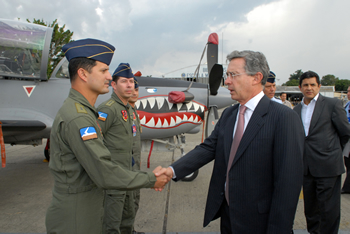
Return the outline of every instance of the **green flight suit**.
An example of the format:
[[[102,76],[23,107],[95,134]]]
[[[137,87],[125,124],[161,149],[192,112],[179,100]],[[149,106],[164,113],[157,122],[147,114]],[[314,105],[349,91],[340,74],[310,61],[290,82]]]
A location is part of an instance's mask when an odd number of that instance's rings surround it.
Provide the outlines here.
[[[131,115],[133,120],[133,124],[137,125],[136,126],[136,136],[133,137],[133,143],[132,154],[135,162],[133,166],[133,170],[136,171],[140,170],[141,166],[141,136],[142,128],[141,126],[139,117],[135,108],[131,107],[130,109],[132,114]],[[133,191],[134,195],[135,209],[135,218],[139,207],[140,195],[140,191],[141,190],[137,189]]]
[[[53,198],[46,215],[46,223],[47,233],[64,234],[71,234],[102,233],[103,206],[104,198],[104,189],[120,189],[131,190],[146,187],[153,187],[156,179],[153,173],[135,172],[124,169],[120,166],[111,162],[111,154],[105,146],[103,142],[103,137],[99,126],[97,122],[97,113],[95,109],[78,91],[71,89],[68,97],[58,112],[52,126],[50,140],[50,151],[51,155],[50,160],[49,167],[54,179]]]
[[[98,121],[104,135],[104,143],[111,153],[111,161],[114,163],[119,165],[125,169],[132,170],[132,158],[133,136],[132,128],[133,120],[129,112],[131,107],[129,104],[124,105],[117,95],[113,92],[110,99],[102,103],[98,108],[98,110],[100,117]],[[134,199],[133,191],[107,190],[105,200],[105,208],[103,226],[104,233],[108,234],[113,233],[132,233],[135,216]],[[101,111],[103,116],[101,119]]]

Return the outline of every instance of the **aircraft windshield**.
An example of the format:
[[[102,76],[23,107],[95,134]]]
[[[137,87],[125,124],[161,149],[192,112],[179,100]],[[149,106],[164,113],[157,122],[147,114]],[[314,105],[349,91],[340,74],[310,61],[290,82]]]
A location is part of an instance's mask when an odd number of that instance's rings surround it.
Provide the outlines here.
[[[35,24],[25,23],[19,21],[15,21],[0,19],[0,76],[7,77],[15,77],[35,79],[46,79],[47,60],[47,56],[43,55],[43,50],[48,50],[47,45],[47,40],[51,40],[52,29],[50,28]],[[48,51],[44,52],[48,54]]]
[[[57,66],[53,72],[51,76],[51,77],[62,78],[69,78],[68,64],[69,64],[65,57],[64,57]]]

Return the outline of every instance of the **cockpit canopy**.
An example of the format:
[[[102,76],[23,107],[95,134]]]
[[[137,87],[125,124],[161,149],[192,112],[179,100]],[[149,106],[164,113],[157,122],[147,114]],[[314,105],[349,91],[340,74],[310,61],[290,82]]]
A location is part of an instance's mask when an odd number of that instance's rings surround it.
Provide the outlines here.
[[[13,78],[34,79],[47,80],[47,73],[48,59],[52,33],[52,28],[47,27],[35,24],[9,20],[4,19],[0,19],[0,77]]]

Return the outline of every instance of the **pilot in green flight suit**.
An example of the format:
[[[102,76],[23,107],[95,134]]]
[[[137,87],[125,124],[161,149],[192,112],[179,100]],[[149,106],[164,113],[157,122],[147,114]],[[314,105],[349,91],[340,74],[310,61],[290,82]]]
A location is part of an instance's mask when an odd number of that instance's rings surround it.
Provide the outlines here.
[[[129,190],[146,187],[163,187],[165,181],[151,173],[129,171],[111,162],[111,155],[103,142],[103,136],[97,121],[98,114],[94,107],[98,94],[108,93],[108,83],[111,78],[108,67],[114,52],[114,47],[106,42],[93,39],[84,39],[69,43],[62,48],[69,62],[69,69],[72,87],[68,97],[58,112],[52,126],[50,140],[50,148],[51,154],[49,167],[54,179],[53,198],[46,215],[46,225],[47,233],[63,234],[90,233],[102,233],[103,204],[104,200],[104,189],[122,189]]]
[[[104,142],[111,153],[111,161],[127,170],[132,170],[132,163],[133,165],[132,155],[134,132],[133,125],[134,121],[130,112],[130,105],[128,104],[128,100],[131,96],[134,89],[134,77],[129,64],[127,63],[121,63],[116,69],[112,76],[113,80],[111,84],[114,91],[112,94],[110,99],[104,102],[97,108],[100,116],[98,120],[104,135]],[[105,209],[103,225],[103,232],[107,234],[112,233],[132,233],[135,215],[134,200],[133,191],[107,190],[105,197]]]
[[[131,107],[130,110],[131,110],[130,115],[132,117],[134,130],[133,133],[133,141],[132,154],[134,161],[133,170],[136,171],[140,170],[141,162],[141,134],[142,130],[139,117],[135,108],[135,104],[138,99],[139,95],[139,86],[136,77],[134,77],[135,87],[133,94],[128,101]],[[141,190],[137,189],[133,191],[134,196],[135,216],[135,218],[139,207],[140,195],[140,191]],[[142,233],[144,232],[137,232],[133,229],[133,234]]]

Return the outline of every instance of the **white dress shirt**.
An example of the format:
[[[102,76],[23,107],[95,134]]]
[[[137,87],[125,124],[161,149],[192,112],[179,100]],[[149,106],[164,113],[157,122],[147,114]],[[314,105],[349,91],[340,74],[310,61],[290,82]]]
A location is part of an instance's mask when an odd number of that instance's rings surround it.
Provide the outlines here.
[[[262,90],[261,92],[248,101],[245,105],[247,108],[244,114],[244,132],[246,128],[252,115],[256,107],[260,101],[264,94]],[[239,108],[240,110],[241,104],[238,109],[236,120],[234,128],[233,135],[234,136],[236,130],[239,113]]]
[[[310,102],[307,106],[304,102],[304,97],[301,103],[302,107],[301,110],[301,115],[303,126],[304,126],[305,136],[308,136],[309,130],[310,125],[316,102],[319,96],[319,92]]]

